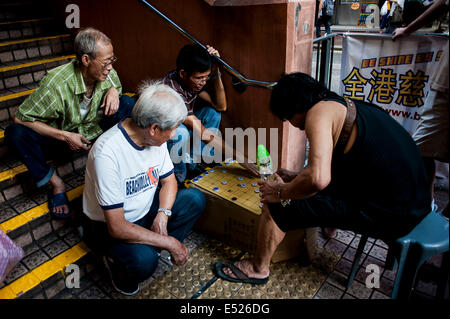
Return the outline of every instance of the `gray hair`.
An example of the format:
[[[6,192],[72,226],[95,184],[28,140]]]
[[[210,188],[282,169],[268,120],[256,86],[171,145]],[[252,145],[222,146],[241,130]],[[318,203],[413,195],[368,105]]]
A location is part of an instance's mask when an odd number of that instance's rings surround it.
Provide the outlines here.
[[[74,47],[77,60],[81,62],[82,55],[87,54],[95,59],[97,51],[96,43],[100,41],[106,44],[110,44],[111,40],[105,34],[98,30],[93,28],[87,28],[78,32],[77,36],[75,38],[74,43]]]
[[[139,89],[140,96],[133,109],[131,116],[136,125],[141,128],[147,128],[154,124],[158,125],[163,130],[171,129],[177,126],[179,123],[184,121],[187,115],[187,109],[182,98],[175,90],[159,81],[147,81],[142,84]]]

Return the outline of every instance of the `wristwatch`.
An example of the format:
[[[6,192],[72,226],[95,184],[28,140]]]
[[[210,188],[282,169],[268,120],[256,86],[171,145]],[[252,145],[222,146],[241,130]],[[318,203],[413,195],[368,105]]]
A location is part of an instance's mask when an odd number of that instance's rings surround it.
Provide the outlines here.
[[[290,198],[285,200],[281,199],[281,189],[282,185],[283,185],[285,184],[282,183],[278,184],[278,189],[277,193],[278,197],[280,200],[281,205],[284,207],[285,207],[291,203],[291,199]]]
[[[164,208],[160,208],[159,207],[158,212],[163,212],[167,217],[171,217],[172,213],[173,212],[169,209]]]

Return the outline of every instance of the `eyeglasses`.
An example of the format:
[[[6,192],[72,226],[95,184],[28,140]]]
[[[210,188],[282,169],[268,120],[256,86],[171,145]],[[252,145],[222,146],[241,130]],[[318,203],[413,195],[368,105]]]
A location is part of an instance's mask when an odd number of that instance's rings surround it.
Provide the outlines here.
[[[113,56],[109,61],[103,62],[99,60],[95,59],[93,60],[95,60],[101,64],[103,68],[104,69],[105,69],[110,65],[114,64],[118,59],[116,56]]]
[[[209,76],[193,77],[192,76],[192,81],[196,84],[201,84],[202,82],[206,82],[210,80],[211,79],[211,75],[207,75]]]

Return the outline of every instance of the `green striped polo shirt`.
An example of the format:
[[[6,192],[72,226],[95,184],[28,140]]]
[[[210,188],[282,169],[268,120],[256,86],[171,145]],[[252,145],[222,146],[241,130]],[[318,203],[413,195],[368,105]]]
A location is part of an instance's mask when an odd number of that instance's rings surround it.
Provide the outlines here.
[[[122,87],[116,71],[111,70],[106,80],[102,82],[97,82],[93,95],[90,110],[83,121],[80,111],[80,103],[83,99],[84,94],[87,92],[82,76],[81,72],[75,59],[68,63],[55,68],[49,71],[47,75],[40,81],[39,86],[19,107],[16,116],[19,120],[31,122],[38,121],[45,123],[48,125],[61,130],[80,133],[89,140],[93,140],[103,132],[98,124],[101,117],[98,114],[98,109],[102,101],[105,94],[111,87],[115,87],[121,95]]]

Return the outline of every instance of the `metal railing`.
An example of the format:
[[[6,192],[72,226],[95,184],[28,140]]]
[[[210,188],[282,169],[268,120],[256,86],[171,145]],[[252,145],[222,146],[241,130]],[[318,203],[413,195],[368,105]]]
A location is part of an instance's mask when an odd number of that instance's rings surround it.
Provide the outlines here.
[[[335,47],[335,36],[342,36],[343,33],[331,33],[331,34],[320,37],[313,40],[313,46],[317,43],[316,52],[316,66],[315,79],[320,82],[328,88],[331,87],[333,59]]]
[[[252,86],[268,88],[270,89],[278,83],[276,82],[267,82],[249,79],[248,79],[242,75],[236,70],[220,58],[216,56],[212,57],[228,71],[233,77],[232,83],[236,90],[241,91],[245,90],[246,86]],[[192,42],[200,46],[206,50],[206,46],[205,46],[192,36],[180,27],[159,11],[153,6],[145,0],[139,0],[146,5],[173,28],[179,32],[182,35]]]
[[[362,33],[352,32],[341,32],[337,33],[333,33],[317,38],[313,40],[313,46],[315,46],[316,52],[316,60],[315,79],[320,82],[328,88],[331,88],[332,79],[333,63],[333,58],[335,51],[335,38],[339,36],[341,37],[346,35],[350,36],[354,35],[367,37],[380,38],[392,38],[391,34],[368,33],[366,32]],[[415,35],[438,36],[449,37],[449,33],[414,33]]]

